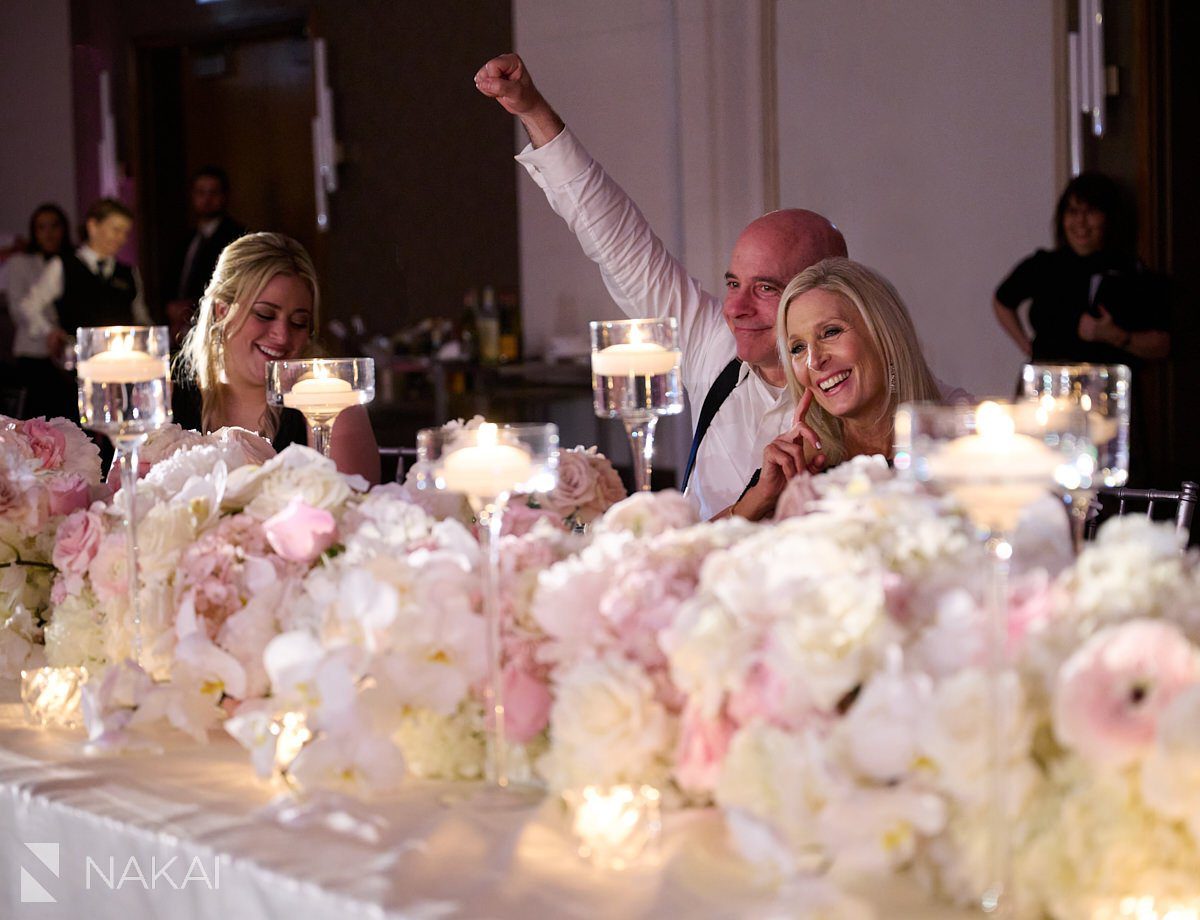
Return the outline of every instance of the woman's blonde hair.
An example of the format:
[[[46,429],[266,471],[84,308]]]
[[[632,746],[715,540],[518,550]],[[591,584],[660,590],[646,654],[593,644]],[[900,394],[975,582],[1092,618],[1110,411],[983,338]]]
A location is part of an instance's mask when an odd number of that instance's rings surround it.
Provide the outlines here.
[[[866,338],[882,371],[887,388],[885,415],[891,416],[902,401],[940,400],[939,387],[925,360],[910,316],[897,291],[887,279],[865,265],[843,257],[833,257],[817,262],[791,280],[781,295],[776,327],[778,348],[789,391],[797,403],[805,392],[795,374],[788,346],[787,318],[790,305],[795,298],[814,289],[821,289],[837,295],[856,309],[868,333]],[[825,411],[814,399],[805,419],[818,436],[830,466],[847,458],[842,420]]]
[[[206,432],[223,426],[227,385],[224,362],[224,346],[227,336],[240,330],[249,317],[250,307],[273,278],[281,274],[295,277],[307,284],[312,296],[311,335],[318,326],[319,291],[315,268],[311,258],[302,245],[290,237],[278,233],[258,232],[243,236],[226,246],[222,252],[200,302],[196,321],[185,338],[176,361],[181,377],[192,380],[202,394],[201,425]],[[269,439],[274,437],[279,425],[279,411],[266,407],[259,432]]]

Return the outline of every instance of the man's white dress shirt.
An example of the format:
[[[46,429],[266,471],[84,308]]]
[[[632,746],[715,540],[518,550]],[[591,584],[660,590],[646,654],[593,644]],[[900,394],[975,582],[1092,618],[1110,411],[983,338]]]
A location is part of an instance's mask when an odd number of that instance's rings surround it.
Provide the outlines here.
[[[551,206],[577,236],[586,255],[597,263],[613,301],[630,317],[676,317],[680,327],[683,381],[691,403],[694,428],[706,394],[719,373],[736,355],[736,344],[722,314],[722,299],[704,290],[657,237],[633,201],[567,129],[539,149],[528,146],[516,158],[544,192]],[[764,447],[791,426],[792,403],[785,390],[768,384],[747,364],[743,363],[737,385],[716,415],[702,441],[687,492],[706,520],[735,502],[760,464]]]

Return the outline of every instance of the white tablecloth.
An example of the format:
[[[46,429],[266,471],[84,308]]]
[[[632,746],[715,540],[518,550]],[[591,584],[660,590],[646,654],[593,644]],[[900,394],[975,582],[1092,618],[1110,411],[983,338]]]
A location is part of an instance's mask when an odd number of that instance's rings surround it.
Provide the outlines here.
[[[457,918],[510,917],[533,920],[550,917],[809,917],[794,891],[781,893],[754,882],[746,867],[729,854],[718,815],[708,810],[668,814],[658,864],[618,872],[597,870],[579,860],[554,805],[486,811],[470,806],[470,785],[411,781],[400,795],[360,808],[358,829],[373,823],[379,838],[372,843],[350,831],[282,823],[270,805],[277,792],[254,777],[245,753],[230,740],[214,734],[212,743],[201,748],[178,736],[158,755],[87,758],[81,754],[82,734],[27,727],[11,684],[0,695],[0,918],[94,918],[191,917],[248,920],[255,918]],[[963,915],[929,906],[909,881],[870,891],[880,917],[949,918]],[[55,903],[22,903],[22,873],[42,887]],[[58,876],[26,846],[30,844],[57,844]]]

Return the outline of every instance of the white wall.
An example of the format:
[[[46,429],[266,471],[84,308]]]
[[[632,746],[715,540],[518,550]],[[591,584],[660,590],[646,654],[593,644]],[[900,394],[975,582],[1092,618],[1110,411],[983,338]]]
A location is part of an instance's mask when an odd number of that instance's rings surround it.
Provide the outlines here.
[[[718,291],[732,242],[745,223],[765,210],[764,163],[777,155],[781,206],[806,206],[831,216],[846,232],[852,256],[878,268],[893,280],[911,307],[934,369],[944,380],[980,393],[1011,392],[1020,355],[999,330],[989,307],[994,287],[1017,259],[1048,240],[1056,188],[1055,0],[997,3],[987,0],[775,0],[778,148],[763,147],[762,2],[747,0],[513,0],[515,42],[539,86],[584,143],[633,196],[666,243],[711,290]],[[538,352],[553,334],[584,334],[587,321],[616,314],[597,273],[527,176],[519,176],[522,287],[528,351]]]
[[[69,0],[37,0],[33,2],[0,2],[0,234],[25,233],[31,211],[45,200],[58,202],[75,222],[75,186],[71,84],[71,61]]]
[[[744,225],[764,211],[758,3],[745,0],[513,0],[515,42],[539,87],[591,152],[634,198],[667,246],[709,290],[719,293],[731,246]],[[518,192],[526,351],[540,353],[553,335],[586,335],[589,320],[619,317],[593,263],[586,259],[531,180],[520,174]],[[660,464],[682,471],[691,437],[689,414],[662,420],[659,427]],[[609,424],[599,428],[602,450],[625,463],[629,454],[618,428]],[[525,135],[517,128],[517,150],[526,145]]]
[[[995,286],[1022,256],[1051,242],[1050,223],[1058,190],[1055,147],[1054,0],[996,3],[989,0],[906,0],[902,3],[873,0],[781,0],[777,5],[781,203],[813,208],[832,217],[846,234],[851,256],[882,271],[896,284],[913,314],[932,365],[942,379],[980,393],[1011,393],[1022,357],[992,319],[991,304]]]

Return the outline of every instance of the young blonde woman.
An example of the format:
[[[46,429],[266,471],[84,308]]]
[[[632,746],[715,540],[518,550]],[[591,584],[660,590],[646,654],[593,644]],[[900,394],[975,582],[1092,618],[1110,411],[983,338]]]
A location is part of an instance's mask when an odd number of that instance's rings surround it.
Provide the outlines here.
[[[238,426],[261,434],[279,451],[293,443],[310,444],[310,434],[301,412],[267,406],[265,379],[267,361],[299,357],[309,348],[318,321],[319,291],[313,260],[298,242],[281,234],[264,232],[245,235],[224,248],[200,304],[195,324],[185,337],[177,362],[173,407],[177,424],[207,433],[225,426]],[[331,454],[340,472],[363,475],[372,485],[380,481],[379,451],[365,408],[353,406],[339,416],[333,430]]]
[[[794,427],[766,447],[760,473],[729,511],[756,520],[770,515],[787,481],[801,472],[815,473],[855,456],[881,454],[891,459],[893,448],[893,422],[896,406],[905,401],[942,399],[944,394],[925,361],[911,318],[894,287],[877,272],[847,258],[829,258],[815,264],[795,277],[781,295],[776,331],[788,388],[797,406]]]

